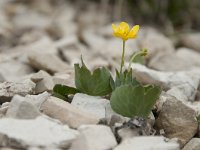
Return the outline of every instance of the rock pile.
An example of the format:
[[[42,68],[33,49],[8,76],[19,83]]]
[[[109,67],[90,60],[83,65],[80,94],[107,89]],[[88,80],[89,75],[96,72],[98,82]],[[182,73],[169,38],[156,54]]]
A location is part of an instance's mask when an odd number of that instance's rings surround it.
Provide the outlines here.
[[[126,57],[128,58],[132,53],[141,48],[149,48],[149,55],[146,59],[146,66],[136,64],[132,64],[133,74],[141,83],[148,84],[155,84],[161,86],[163,91],[152,112],[142,129],[138,127],[137,122],[140,123],[136,118],[131,118],[137,121],[131,123],[130,119],[117,114],[112,110],[108,99],[86,95],[81,93],[74,95],[71,103],[62,100],[52,96],[52,90],[55,84],[61,84],[74,86],[74,75],[73,64],[79,62],[81,54],[89,68],[93,69],[99,66],[107,66],[113,74],[114,68],[118,67],[119,61],[121,56],[120,41],[113,38],[109,20],[105,13],[99,14],[104,21],[102,25],[95,13],[97,5],[91,5],[89,9],[76,11],[76,5],[62,1],[62,3],[45,0],[44,1],[32,0],[28,2],[13,0],[8,1],[0,1],[0,149],[5,150],[23,149],[32,150],[60,150],[64,149],[75,150],[129,150],[133,149],[142,150],[198,150],[200,143],[198,124],[196,117],[200,112],[200,98],[199,94],[200,76],[200,43],[198,40],[200,37],[200,33],[195,34],[191,33],[181,35],[178,40],[180,47],[176,49],[173,41],[155,29],[147,27],[142,27],[138,40],[132,41],[128,41]]]

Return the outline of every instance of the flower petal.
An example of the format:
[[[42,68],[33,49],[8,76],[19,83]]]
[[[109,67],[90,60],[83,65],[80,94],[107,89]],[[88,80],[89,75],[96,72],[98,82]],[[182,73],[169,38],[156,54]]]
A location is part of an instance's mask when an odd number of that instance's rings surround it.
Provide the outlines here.
[[[112,24],[112,28],[115,33],[117,30],[117,26],[116,28],[115,24]]]
[[[129,30],[130,30],[129,25],[125,22],[121,22],[118,27],[121,33],[124,34],[128,34]]]
[[[137,33],[138,33],[140,27],[138,26],[140,25],[137,25],[133,26],[133,27],[129,33],[128,36],[128,38],[136,38],[137,37]]]

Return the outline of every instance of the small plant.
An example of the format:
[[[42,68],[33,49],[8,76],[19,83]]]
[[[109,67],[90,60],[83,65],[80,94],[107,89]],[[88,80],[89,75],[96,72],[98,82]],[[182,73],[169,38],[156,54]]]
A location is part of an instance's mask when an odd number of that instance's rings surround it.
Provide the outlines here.
[[[200,131],[199,133],[200,129],[200,115],[199,113],[196,117],[196,118],[198,125],[198,137],[200,137]]]
[[[136,38],[139,30],[139,25],[135,25],[131,30],[126,22],[122,22],[117,26],[112,24],[113,31],[113,35],[122,39],[123,42],[122,47],[122,52],[121,63],[119,71],[116,68],[116,74],[115,81],[112,77],[108,69],[104,67],[98,68],[92,72],[88,69],[84,63],[82,57],[81,59],[82,65],[76,64],[74,65],[75,71],[75,82],[76,88],[60,85],[56,85],[53,90],[53,94],[58,97],[62,99],[67,100],[68,99],[68,95],[78,93],[85,93],[89,95],[96,96],[102,96],[111,95],[110,100],[111,106],[114,111],[126,117],[130,117],[131,118],[137,116],[145,118],[150,114],[152,108],[159,96],[161,91],[158,86],[148,85],[144,86],[139,83],[133,76],[131,66],[132,62],[138,62],[138,61],[143,63],[143,56],[147,56],[147,50],[143,49],[133,54],[130,59],[128,68],[124,69],[125,44],[128,39],[132,39]]]

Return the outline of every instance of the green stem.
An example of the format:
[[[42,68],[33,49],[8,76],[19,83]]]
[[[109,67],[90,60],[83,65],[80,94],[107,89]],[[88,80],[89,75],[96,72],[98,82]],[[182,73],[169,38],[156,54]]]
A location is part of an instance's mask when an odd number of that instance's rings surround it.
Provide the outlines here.
[[[130,71],[131,67],[131,65],[133,61],[135,58],[136,57],[139,55],[144,56],[147,54],[147,50],[145,49],[143,49],[139,51],[134,54],[131,58],[129,62],[128,71]]]
[[[128,71],[130,71],[131,66],[132,62],[139,53],[140,55],[140,52],[136,52],[132,57],[129,62]]]
[[[120,73],[122,73],[122,69],[124,65],[124,61],[125,49],[125,40],[123,40],[123,48],[121,60]]]

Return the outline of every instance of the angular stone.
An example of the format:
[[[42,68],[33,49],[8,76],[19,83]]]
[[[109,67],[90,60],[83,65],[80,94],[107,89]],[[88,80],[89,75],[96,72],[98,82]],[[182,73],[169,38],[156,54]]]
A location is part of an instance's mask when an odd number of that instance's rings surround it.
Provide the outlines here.
[[[183,46],[190,48],[195,50],[200,51],[200,41],[199,43],[200,33],[198,32],[194,33],[188,33],[184,34],[180,37],[180,41]]]
[[[47,149],[52,148],[60,148],[67,149],[70,145],[73,140],[77,137],[78,133],[77,131],[70,129],[67,125],[63,126],[59,122],[52,120],[54,119],[49,119],[45,117],[39,117],[33,120],[19,120],[10,118],[6,118],[0,119],[0,146],[3,147],[5,146],[12,147],[19,149],[26,149],[29,147],[43,147]]]
[[[199,60],[200,56],[200,53],[197,52],[192,49],[186,48],[182,47],[184,48],[178,48],[176,52],[176,55],[183,60],[185,65],[190,64],[192,68],[193,67],[199,67],[200,65],[200,58]]]
[[[179,57],[175,54],[173,53],[158,53],[156,56],[151,59],[148,65],[151,68],[162,71],[173,71],[188,70],[188,68],[192,67],[192,66],[191,62],[186,61],[186,60]]]
[[[163,53],[174,52],[175,50],[172,41],[156,30],[148,27],[149,28],[145,28],[141,29],[140,33],[138,40],[139,49],[146,48],[148,49],[148,57],[150,57],[150,58],[158,53]]]
[[[50,96],[51,95],[47,92],[43,92],[43,93],[36,95],[26,95],[25,98],[27,101],[31,103],[38,108],[39,111],[41,106]]]
[[[12,21],[14,24],[16,29],[30,29],[34,28],[41,29],[45,29],[50,23],[51,19],[44,15],[42,15],[39,13],[37,13],[37,12],[27,8],[28,7],[24,7],[23,9],[18,10],[12,19]],[[28,18],[30,19],[27,19]]]
[[[124,141],[128,139],[130,139],[137,136],[148,136],[153,135],[155,134],[155,130],[154,130],[152,125],[150,123],[149,125],[148,119],[145,119],[141,117],[133,117],[135,118],[131,118],[128,122],[126,122],[121,125],[120,124],[116,126],[115,124],[115,129],[114,129],[116,134],[116,138],[120,141]]]
[[[36,83],[42,80],[46,77],[51,77],[51,75],[46,72],[47,71],[41,70],[31,76],[31,80]]]
[[[73,105],[79,108],[80,109],[92,114],[98,118],[101,119],[101,118],[105,118],[106,116],[106,107],[109,103],[110,105],[110,101],[106,99],[102,99],[101,97],[90,96],[85,94],[84,94],[79,93],[75,94],[73,99],[71,103]]]
[[[42,70],[38,71],[40,72],[34,74],[31,78],[32,81],[36,83],[35,92],[35,94],[41,93],[45,91],[52,91],[54,86],[54,83],[52,77],[46,72]]]
[[[9,102],[7,102],[3,103],[0,107],[0,118],[5,117],[7,111],[9,106]]]
[[[29,74],[33,73],[33,69],[29,66],[18,61],[13,60],[11,61],[6,61],[2,63],[0,63],[0,82],[6,81],[10,81],[11,82],[19,80],[21,77]]]
[[[173,141],[169,141],[167,142],[164,137],[154,136],[144,136],[140,137],[135,137],[131,139],[126,140],[119,145],[113,150],[129,150],[133,149],[142,150],[180,150],[179,147],[178,143],[177,143]]]
[[[30,65],[31,65],[35,68],[39,70],[44,70],[52,74],[58,72],[63,72],[69,68],[67,63],[63,62],[58,56],[52,54],[36,53],[31,53],[28,58],[29,60]]]
[[[59,84],[65,85],[73,87],[75,87],[74,78],[74,70],[69,70],[69,73],[57,73],[52,77],[53,79],[54,85]]]
[[[87,150],[106,150],[114,148],[117,144],[116,140],[110,128],[106,126],[100,125],[82,125],[84,126],[80,126],[78,130],[80,131],[80,135],[77,138],[73,143],[70,149],[71,150],[78,150],[82,149]]]
[[[16,94],[23,96],[24,96],[28,94],[33,94],[35,86],[35,82],[34,84],[31,80],[24,80],[24,81],[16,83],[12,82],[6,82],[0,83],[0,103],[8,101],[10,101],[12,97]]]
[[[176,99],[175,98],[171,98],[166,100],[163,105],[162,108],[161,112],[160,112],[157,120],[156,121],[156,125],[159,130],[163,129],[165,133],[165,136],[169,138],[178,138],[178,139],[182,146],[188,142],[197,132],[198,126],[198,124],[196,120],[196,115],[195,111]]]
[[[27,63],[29,63],[28,56],[32,54],[32,53],[47,54],[51,54],[56,55],[59,53],[54,45],[52,40],[48,36],[44,36],[29,44],[25,45],[20,45],[6,51],[3,54],[10,57],[11,58],[16,59],[16,58],[22,62]]]
[[[200,148],[200,138],[192,138],[184,147],[182,150],[199,150]]]
[[[41,114],[37,108],[36,106],[35,106],[24,98],[24,97],[17,95],[15,95],[12,99],[9,105],[9,107],[6,113],[6,117],[14,118],[19,119],[34,119],[39,116],[41,115]]]
[[[138,64],[132,64],[133,72],[134,75],[137,79],[139,81],[146,84],[154,84],[159,85],[167,91],[167,93],[171,95],[176,97],[178,100],[185,101],[194,101],[196,95],[200,80],[200,72],[197,70],[186,71],[178,72],[162,72],[153,70],[146,67],[142,65]]]
[[[92,114],[79,109],[79,108],[70,104],[69,103],[55,97],[51,97],[43,103],[40,109],[45,114],[51,117],[59,120],[63,123],[68,125],[73,128],[77,128],[81,125],[86,124],[97,124],[99,121],[99,119],[95,116]]]

